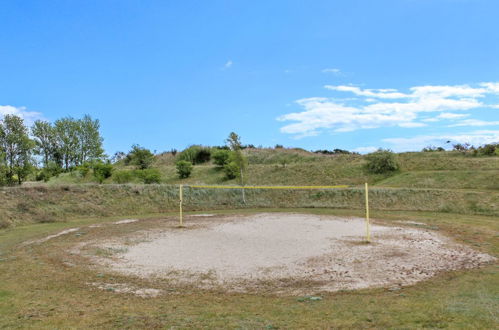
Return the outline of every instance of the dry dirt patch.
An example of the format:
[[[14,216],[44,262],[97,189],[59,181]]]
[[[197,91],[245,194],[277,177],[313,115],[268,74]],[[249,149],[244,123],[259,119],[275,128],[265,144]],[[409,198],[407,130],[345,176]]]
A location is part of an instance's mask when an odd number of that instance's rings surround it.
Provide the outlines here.
[[[102,248],[112,248],[119,252],[108,258],[100,257],[97,262],[121,273],[150,278],[165,278],[179,285],[194,285],[207,288],[222,287],[228,290],[247,291],[263,287],[277,291],[311,292],[400,285],[409,285],[428,278],[442,271],[477,267],[495,258],[458,244],[435,232],[417,228],[396,227],[377,225],[371,225],[373,243],[364,244],[365,224],[364,219],[285,213],[266,213],[244,217],[225,217],[222,222],[217,219],[210,224],[189,229],[168,230],[157,233],[144,233],[149,239],[119,250],[120,241],[101,243]]]

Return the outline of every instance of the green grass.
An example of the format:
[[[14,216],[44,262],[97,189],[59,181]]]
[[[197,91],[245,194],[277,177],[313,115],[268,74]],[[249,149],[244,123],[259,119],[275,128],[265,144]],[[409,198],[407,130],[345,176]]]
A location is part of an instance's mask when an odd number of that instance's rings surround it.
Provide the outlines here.
[[[404,172],[377,182],[376,184],[382,186],[398,187],[419,188],[459,189],[490,190],[499,191],[499,170],[445,170],[441,171],[420,171]]]
[[[116,218],[89,218],[67,223],[31,224],[0,232],[0,284],[0,328],[172,328],[404,328],[459,328],[492,329],[499,325],[499,280],[497,264],[474,270],[444,273],[429,280],[400,290],[375,289],[319,294],[323,300],[315,301],[305,300],[298,296],[278,296],[270,294],[228,294],[223,292],[188,289],[180,291],[173,286],[169,294],[155,298],[144,299],[128,294],[120,294],[112,290],[100,290],[90,287],[89,282],[121,283],[125,281],[150,287],[155,283],[144,280],[123,278],[114,274],[98,273],[84,265],[71,265],[74,260],[67,252],[68,248],[81,240],[87,240],[100,235],[120,235],[125,231],[154,226],[155,217],[145,216],[146,220],[126,226],[108,226],[109,230],[84,228],[85,236],[70,234],[39,245],[21,246],[21,241],[42,237],[66,228],[116,220]],[[409,220],[421,222],[479,250],[498,256],[499,250],[497,217],[475,216],[429,212],[373,211],[373,217],[386,221]],[[361,210],[301,209],[273,209],[272,211],[294,211],[341,215],[363,215]],[[243,210],[247,213],[270,210]]]
[[[166,212],[178,210],[179,192],[178,187],[171,185],[90,185],[82,185],[21,187],[0,189],[1,202],[0,207],[0,227],[14,226],[27,223],[64,221],[84,217],[114,216]],[[360,187],[331,190],[247,190],[246,195],[247,204],[243,203],[240,190],[191,189],[186,187],[184,195],[184,206],[186,210],[234,209],[239,208],[281,208],[290,207],[364,209],[364,190]],[[449,213],[492,215],[499,216],[499,192],[443,189],[387,188],[373,186],[370,190],[370,209],[378,210],[431,211]]]

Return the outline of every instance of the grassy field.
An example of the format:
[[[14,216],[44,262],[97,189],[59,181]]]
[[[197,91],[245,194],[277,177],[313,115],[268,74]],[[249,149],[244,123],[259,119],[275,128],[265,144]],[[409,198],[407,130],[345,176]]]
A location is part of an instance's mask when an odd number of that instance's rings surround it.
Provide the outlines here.
[[[499,327],[499,280],[497,263],[480,269],[443,273],[425,282],[398,290],[376,289],[319,294],[322,300],[311,301],[298,296],[279,296],[265,293],[239,294],[172,287],[167,284],[94,271],[67,251],[82,239],[99,238],[123,235],[129,231],[153,228],[164,221],[174,224],[178,205],[178,184],[238,184],[233,180],[225,180],[222,170],[210,164],[195,166],[190,179],[177,179],[172,154],[162,154],[157,157],[154,166],[161,171],[163,185],[111,184],[98,185],[74,173],[61,175],[47,183],[0,189],[0,254],[0,328],[222,328],[465,328],[490,329]],[[321,155],[293,149],[254,149],[246,152],[249,160],[248,185],[300,185],[349,184],[348,189],[318,191],[248,190],[243,204],[240,190],[221,190],[185,189],[184,207],[186,211],[238,213],[294,211],[363,217],[364,201],[362,183],[369,182],[372,217],[388,222],[404,220],[422,223],[419,227],[440,232],[476,249],[499,257],[499,157],[468,157],[458,153],[447,152],[398,154],[401,170],[390,175],[371,175],[364,170],[364,157],[357,155]],[[127,282],[143,287],[158,287],[169,293],[156,298],[145,298],[119,293],[112,289],[101,291],[88,283],[104,282],[116,285]],[[143,219],[134,225],[90,228],[91,224],[105,223],[131,217]],[[77,231],[40,244],[24,244],[68,228],[80,227]]]
[[[345,328],[464,328],[491,329],[499,325],[499,280],[497,264],[470,271],[444,273],[428,281],[398,290],[376,289],[319,294],[322,300],[312,301],[296,296],[278,296],[270,294],[229,294],[222,292],[170,287],[167,295],[154,298],[142,298],[129,294],[118,293],[111,289],[103,291],[92,287],[87,283],[103,281],[117,285],[125,281],[150,287],[159,284],[144,280],[125,278],[113,274],[97,273],[72,257],[67,250],[80,240],[101,235],[119,235],[126,231],[154,227],[155,221],[175,221],[173,217],[160,220],[158,215],[143,215],[140,222],[130,226],[107,226],[105,231],[88,228],[90,224],[113,221],[119,218],[89,218],[63,223],[36,224],[0,231],[0,328],[66,328],[70,327],[115,328],[160,328],[167,327],[190,328],[324,328],[328,327]],[[499,251],[497,218],[432,212],[375,211],[373,216],[387,221],[406,220],[421,222],[431,228],[482,251],[498,256]],[[78,226],[79,231],[39,244],[23,246],[22,242]],[[341,215],[363,215],[359,210],[302,209],[297,211]],[[270,210],[246,210],[245,213]],[[272,211],[290,211],[290,209],[273,210]]]

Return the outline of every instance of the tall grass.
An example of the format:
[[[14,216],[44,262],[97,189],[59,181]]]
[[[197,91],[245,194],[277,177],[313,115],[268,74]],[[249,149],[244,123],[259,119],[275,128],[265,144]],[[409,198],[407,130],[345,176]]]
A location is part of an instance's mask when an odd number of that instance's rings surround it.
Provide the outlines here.
[[[74,218],[101,216],[127,215],[175,211],[178,207],[178,187],[173,185],[113,185],[84,185],[50,186],[7,188],[0,190],[0,196],[3,202],[0,206],[0,225],[7,226],[26,223],[63,221]],[[247,190],[246,195],[246,204],[242,201],[241,190],[220,190],[192,188],[185,187],[184,206],[186,210],[202,210],[252,208],[327,208],[364,209],[363,189],[357,188],[330,190]],[[405,188],[401,189],[379,188],[374,187],[370,191],[371,201],[370,205],[373,210],[397,210],[420,211],[449,212],[466,214],[499,215],[499,192],[486,192]]]

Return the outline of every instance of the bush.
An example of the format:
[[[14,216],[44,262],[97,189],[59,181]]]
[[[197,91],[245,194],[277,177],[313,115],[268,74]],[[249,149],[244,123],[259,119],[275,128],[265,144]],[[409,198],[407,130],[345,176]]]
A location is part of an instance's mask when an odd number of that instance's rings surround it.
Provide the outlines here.
[[[133,182],[140,183],[150,184],[157,183],[161,183],[161,174],[159,170],[155,169],[145,169],[143,170],[132,170],[134,171],[126,170],[118,171],[114,172],[112,177],[114,182],[121,184]]]
[[[228,163],[230,155],[230,151],[228,150],[222,149],[218,149],[213,152],[212,156],[214,164],[218,165],[219,166],[223,166]]]
[[[423,148],[422,151],[423,152],[441,152],[446,150],[442,147],[426,146],[428,147]]]
[[[139,169],[146,169],[150,167],[154,159],[154,155],[149,149],[143,148],[138,145],[133,145],[131,151],[127,155],[125,159],[125,165],[135,165]]]
[[[189,177],[192,171],[193,167],[192,163],[188,161],[182,160],[181,160],[176,163],[177,172],[180,178],[185,178]]]
[[[113,165],[109,163],[95,162],[92,167],[93,169],[93,176],[97,179],[99,183],[103,183],[104,180],[110,177],[111,177],[113,169]]]
[[[143,183],[148,184],[160,183],[161,181],[161,173],[156,169],[146,169],[144,170],[140,170],[134,171],[135,175],[141,179]]]
[[[499,144],[486,144],[478,148],[478,154],[488,156],[492,156],[498,154],[499,154]]]
[[[134,178],[133,172],[132,171],[124,170],[120,170],[122,171],[117,171],[113,173],[112,177],[113,181],[119,184],[122,184],[132,182]]]
[[[227,179],[233,179],[237,178],[240,174],[240,170],[239,167],[235,161],[232,161],[224,165],[224,171],[226,175]]]
[[[368,171],[372,173],[379,174],[391,172],[395,171],[399,169],[399,165],[396,158],[395,154],[389,150],[378,149],[380,150],[369,154],[365,157],[367,161],[366,167]]]
[[[51,177],[58,176],[61,172],[62,174],[62,168],[54,162],[49,162],[46,166],[46,167],[39,171],[36,176],[36,180],[38,181],[42,181],[47,182],[49,181]]]
[[[92,165],[88,163],[85,163],[81,165],[76,167],[77,172],[83,177],[83,178],[87,176],[91,169]]]
[[[183,151],[178,155],[178,160],[181,161],[186,161],[191,163],[192,164],[199,164],[204,163],[210,161],[211,155],[211,150],[208,148],[202,146],[196,145],[194,145],[189,147]]]

